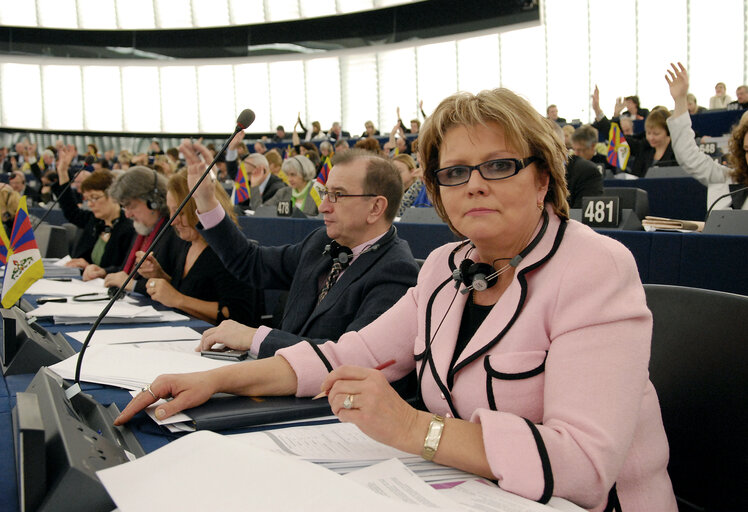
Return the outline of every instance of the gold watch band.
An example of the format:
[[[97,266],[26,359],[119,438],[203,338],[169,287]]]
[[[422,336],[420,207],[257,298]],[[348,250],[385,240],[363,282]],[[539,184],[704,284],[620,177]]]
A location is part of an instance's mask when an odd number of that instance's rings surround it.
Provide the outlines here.
[[[421,456],[425,459],[429,461],[433,460],[439,445],[440,439],[444,429],[444,417],[434,414],[429,425],[429,427],[425,437]]]

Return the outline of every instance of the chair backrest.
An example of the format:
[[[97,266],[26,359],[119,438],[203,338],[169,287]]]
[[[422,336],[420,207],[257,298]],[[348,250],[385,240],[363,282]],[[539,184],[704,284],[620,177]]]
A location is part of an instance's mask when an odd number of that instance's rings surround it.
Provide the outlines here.
[[[444,224],[443,220],[438,215],[433,207],[409,207],[411,208],[406,208],[399,222],[423,223],[432,224]]]
[[[649,168],[646,172],[644,178],[663,178],[686,177],[691,177],[682,167],[678,166],[655,166]]]
[[[645,190],[633,187],[608,187],[604,189],[603,194],[607,196],[618,196],[621,209],[632,209],[639,219],[642,220],[649,214],[649,207],[648,194]]]
[[[66,230],[66,236],[68,244],[68,254],[72,254],[74,248],[77,242],[80,238],[83,232],[84,231],[80,228],[71,223],[67,222],[61,226]]]
[[[748,437],[746,433],[748,422],[748,297],[717,291],[665,285],[643,285],[654,321],[650,365],[650,378],[657,390],[670,449],[669,471],[681,512],[688,510],[748,510],[748,496],[744,490],[748,481]]]
[[[45,258],[61,258],[69,254],[69,248],[66,229],[60,226],[54,226],[44,222],[38,226],[34,232],[35,238],[42,257]]]

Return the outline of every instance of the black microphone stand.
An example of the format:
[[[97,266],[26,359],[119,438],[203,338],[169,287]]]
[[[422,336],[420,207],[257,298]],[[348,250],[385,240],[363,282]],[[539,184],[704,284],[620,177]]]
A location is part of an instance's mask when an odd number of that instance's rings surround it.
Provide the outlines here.
[[[236,134],[249,126],[254,119],[254,113],[247,109],[242,112],[237,121],[237,125],[233,133],[226,141],[209,165],[167,222],[163,226],[149,247],[128,275],[126,279],[104,308],[95,321],[83,343],[77,359],[74,383],[66,392],[68,399],[80,392],[80,375],[83,357],[95,331],[116,301],[124,292],[129,283],[163,236],[167,229],[181,212],[184,207],[211,170],[220,156],[224,153]],[[248,121],[242,123],[244,119]]]
[[[748,190],[748,186],[745,186],[729,192],[720,196],[712,203],[707,212],[705,218],[705,223],[709,217],[711,212],[718,202],[722,199],[735,194],[742,191]]]

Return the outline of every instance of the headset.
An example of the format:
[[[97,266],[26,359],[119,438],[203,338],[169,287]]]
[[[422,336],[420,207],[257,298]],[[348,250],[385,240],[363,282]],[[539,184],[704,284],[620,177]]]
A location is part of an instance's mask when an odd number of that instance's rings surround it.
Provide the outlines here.
[[[334,263],[339,263],[344,271],[349,266],[353,258],[353,252],[349,247],[341,245],[337,241],[333,240],[325,246],[323,254],[329,254]],[[363,255],[367,252],[372,252],[377,250],[384,244],[386,244],[393,240],[397,233],[396,227],[392,226],[388,232],[375,243],[365,248],[359,255]]]
[[[485,263],[477,263],[466,257],[453,271],[452,278],[455,282],[455,288],[458,289],[462,283],[466,287],[460,292],[465,295],[472,290],[483,291],[495,285],[498,281],[499,276],[505,272],[510,268],[516,268],[527,254],[539,243],[546,231],[549,222],[549,218],[547,213],[544,209],[542,217],[542,225],[538,233],[532,241],[518,254],[510,259],[509,263],[498,269],[491,264]],[[456,249],[458,250],[464,245],[461,245]],[[453,252],[451,258],[453,258],[455,253]]]
[[[154,178],[153,189],[146,200],[147,207],[151,210],[160,210],[162,205],[162,199],[160,198],[161,194],[158,188],[158,173],[155,169],[151,169],[154,174]]]

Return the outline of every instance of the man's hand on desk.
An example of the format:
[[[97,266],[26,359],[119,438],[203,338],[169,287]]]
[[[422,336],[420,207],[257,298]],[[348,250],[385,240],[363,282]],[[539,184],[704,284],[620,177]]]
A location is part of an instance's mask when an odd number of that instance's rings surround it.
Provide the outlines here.
[[[174,288],[167,280],[159,278],[152,278],[147,280],[146,289],[149,296],[154,300],[166,306],[176,308],[180,308],[180,301],[183,295]]]
[[[162,398],[173,397],[173,400],[164,403],[156,409],[155,414],[158,419],[165,419],[185,409],[191,408],[206,402],[218,389],[215,372],[198,372],[185,374],[167,375],[162,375],[156,378],[150,386],[151,391],[155,397]],[[157,401],[147,390],[135,396],[114,422],[114,425],[121,425],[129,421],[136,414]]]
[[[224,320],[216,327],[208,329],[203,334],[199,346],[194,350],[199,351],[208,350],[217,343],[221,343],[232,349],[243,350],[249,350],[257,329],[252,327],[249,327],[232,320]]]
[[[98,265],[90,264],[85,267],[82,276],[83,281],[87,281],[99,278],[104,278],[106,275],[106,271]]]
[[[104,284],[107,287],[115,287],[119,288],[123,284],[127,278],[128,274],[125,272],[122,271],[118,272],[109,274],[105,277]],[[132,291],[134,284],[134,280],[129,282],[127,288],[130,291]]]

